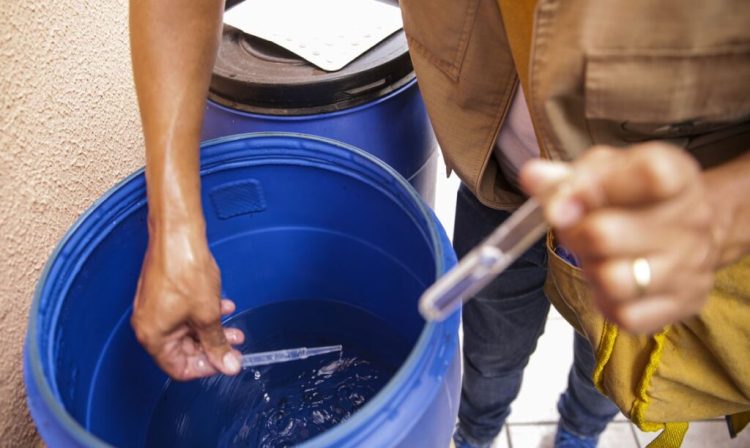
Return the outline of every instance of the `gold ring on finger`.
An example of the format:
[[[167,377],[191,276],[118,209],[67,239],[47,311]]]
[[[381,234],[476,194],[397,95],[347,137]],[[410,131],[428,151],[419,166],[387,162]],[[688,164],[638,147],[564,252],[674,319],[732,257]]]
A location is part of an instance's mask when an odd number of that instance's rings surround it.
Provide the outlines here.
[[[632,271],[634,282],[636,286],[638,296],[641,297],[645,295],[651,283],[652,277],[651,266],[647,259],[642,257],[639,257],[634,260],[632,264]]]

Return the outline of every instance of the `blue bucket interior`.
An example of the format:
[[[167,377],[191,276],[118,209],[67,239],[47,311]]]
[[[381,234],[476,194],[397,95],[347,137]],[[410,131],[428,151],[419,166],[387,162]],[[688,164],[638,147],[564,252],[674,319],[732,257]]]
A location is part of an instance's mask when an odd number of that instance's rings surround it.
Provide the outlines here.
[[[446,244],[433,217],[405,181],[380,162],[359,150],[325,140],[287,134],[246,136],[219,140],[204,145],[202,157],[202,188],[209,243],[221,270],[224,292],[243,310],[281,301],[315,299],[337,300],[367,310],[401,331],[401,337],[416,345],[434,325],[426,325],[417,312],[417,297],[445,268]],[[167,379],[137,343],[129,324],[131,305],[147,242],[147,210],[143,175],[139,172],[111,191],[84,215],[59,246],[42,277],[32,309],[27,347],[28,369],[45,407],[65,429],[83,444],[107,443],[117,446],[143,446],[152,411]],[[411,352],[409,363],[414,369],[423,353]],[[390,384],[385,388],[397,396],[399,386]],[[456,333],[456,319],[447,334]],[[407,378],[408,372],[397,372],[397,378]]]

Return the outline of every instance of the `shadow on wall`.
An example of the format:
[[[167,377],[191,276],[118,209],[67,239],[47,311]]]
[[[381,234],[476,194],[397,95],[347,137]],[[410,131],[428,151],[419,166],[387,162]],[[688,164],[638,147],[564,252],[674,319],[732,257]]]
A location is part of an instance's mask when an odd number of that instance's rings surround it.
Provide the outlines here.
[[[83,3],[75,0],[57,0],[50,2],[17,2],[0,9],[0,56],[0,203],[0,260],[0,363],[0,446],[31,446],[39,443],[25,404],[21,358],[28,308],[41,268],[58,240],[81,212],[120,179],[143,164],[140,126],[131,75],[127,26],[128,16],[127,0]]]

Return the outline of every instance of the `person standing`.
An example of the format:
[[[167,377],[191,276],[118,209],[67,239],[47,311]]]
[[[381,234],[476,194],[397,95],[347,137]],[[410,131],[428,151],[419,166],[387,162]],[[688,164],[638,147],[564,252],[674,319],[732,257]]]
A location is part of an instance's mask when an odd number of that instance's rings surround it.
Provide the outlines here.
[[[647,333],[697,314],[707,300],[715,269],[748,253],[748,239],[733,220],[747,219],[748,195],[738,193],[750,187],[750,85],[737,68],[750,66],[749,5],[736,2],[567,1],[441,0],[426,2],[403,0],[401,5],[417,78],[447,164],[462,180],[457,202],[454,246],[462,257],[507,218],[531,194],[542,202],[556,237],[538,243],[464,307],[464,373],[458,425],[454,439],[457,447],[488,447],[501,430],[520,388],[523,370],[543,330],[549,306],[544,289],[551,257],[564,261],[570,270],[582,268],[598,310],[618,326],[635,333]],[[596,358],[586,334],[577,331],[568,385],[558,402],[560,417],[555,443],[557,447],[593,446],[619,409],[595,388],[592,378]],[[652,284],[637,286],[631,267],[645,265]],[[580,319],[563,304],[559,311],[571,322]],[[558,296],[575,295],[576,291],[557,288]],[[555,194],[547,193],[559,181],[566,185]]]

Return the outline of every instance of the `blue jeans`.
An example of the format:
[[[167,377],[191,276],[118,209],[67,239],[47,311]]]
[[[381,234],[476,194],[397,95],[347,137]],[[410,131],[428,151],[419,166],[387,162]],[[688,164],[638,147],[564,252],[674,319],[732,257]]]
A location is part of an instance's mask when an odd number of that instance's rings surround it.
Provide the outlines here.
[[[510,404],[517,396],[521,385],[523,370],[536,347],[537,340],[543,332],[550,305],[543,291],[547,270],[547,252],[542,238],[507,270],[464,306],[463,315],[464,347],[463,353],[464,371],[459,417],[458,432],[464,440],[477,447],[489,446],[494,438],[498,435],[510,412]],[[560,424],[571,433],[581,436],[594,437],[602,432],[618,411],[615,405],[596,390],[591,380],[594,358],[591,347],[586,339],[576,333],[574,345],[574,363],[570,371],[568,387],[557,402],[561,417]],[[481,204],[463,184],[458,193],[454,239],[454,246],[459,258],[466,254],[509,216],[508,212],[491,209]]]

